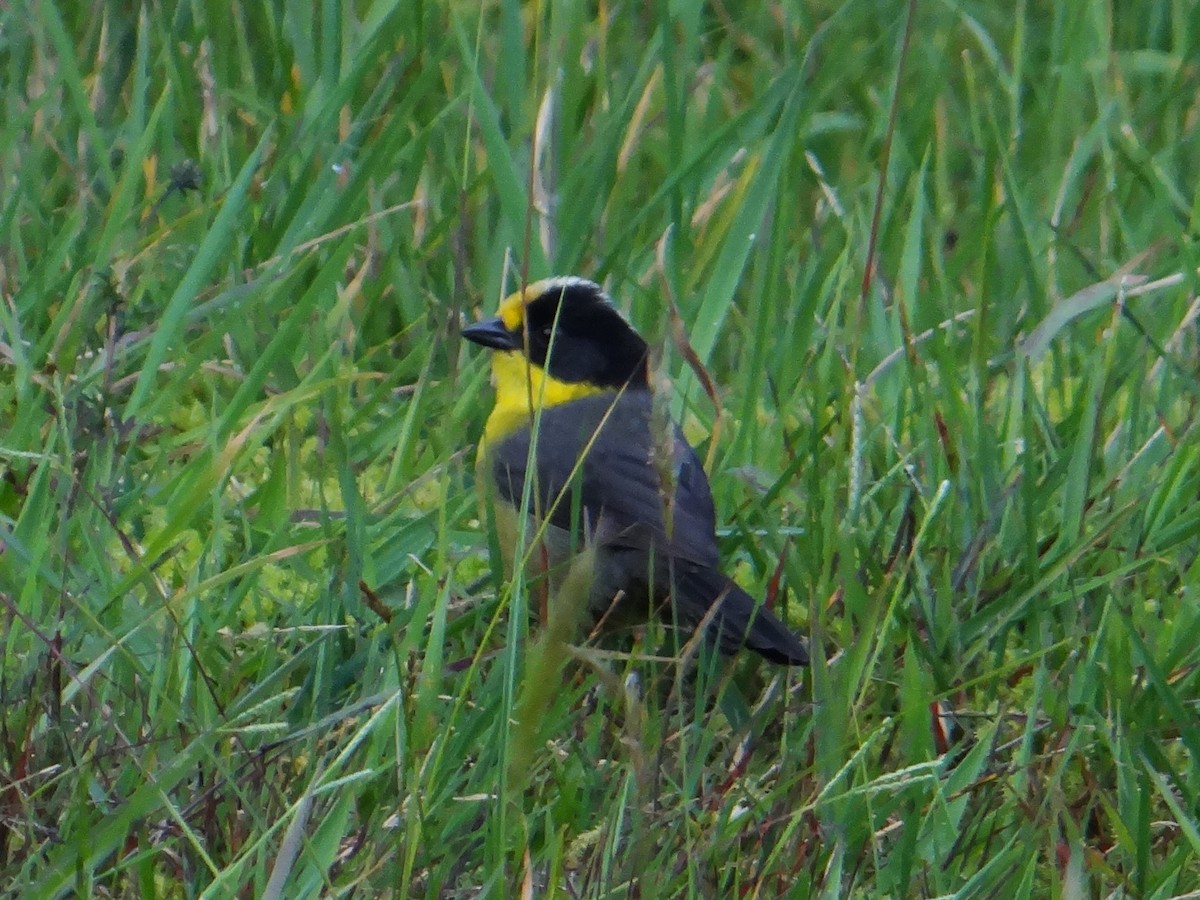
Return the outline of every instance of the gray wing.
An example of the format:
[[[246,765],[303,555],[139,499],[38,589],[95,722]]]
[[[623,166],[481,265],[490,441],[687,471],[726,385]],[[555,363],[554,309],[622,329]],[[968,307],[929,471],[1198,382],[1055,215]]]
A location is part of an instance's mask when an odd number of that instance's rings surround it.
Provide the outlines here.
[[[602,527],[602,539],[613,546],[650,551],[707,567],[718,566],[714,505],[703,467],[677,427],[672,427],[670,466],[653,462],[654,448],[668,444],[653,437],[652,394],[641,390],[622,394],[606,393],[543,410],[533,462],[536,473],[532,498],[553,525],[578,533],[581,521],[591,529]],[[493,473],[500,495],[512,505],[521,506],[532,436],[525,427],[492,447]],[[675,490],[669,516],[664,513],[669,488]],[[577,460],[586,452],[583,462],[576,472]]]

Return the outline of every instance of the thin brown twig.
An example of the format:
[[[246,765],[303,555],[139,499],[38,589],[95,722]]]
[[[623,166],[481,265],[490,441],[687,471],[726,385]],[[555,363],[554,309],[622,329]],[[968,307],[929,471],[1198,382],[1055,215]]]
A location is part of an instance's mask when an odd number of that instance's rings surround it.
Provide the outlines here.
[[[909,52],[916,14],[917,0],[909,0],[903,38],[898,62],[889,112],[888,124],[881,153],[879,178],[869,237],[865,267],[860,296],[860,307],[865,306],[873,278],[875,254],[882,214],[891,149],[895,131],[901,86],[905,63]]]

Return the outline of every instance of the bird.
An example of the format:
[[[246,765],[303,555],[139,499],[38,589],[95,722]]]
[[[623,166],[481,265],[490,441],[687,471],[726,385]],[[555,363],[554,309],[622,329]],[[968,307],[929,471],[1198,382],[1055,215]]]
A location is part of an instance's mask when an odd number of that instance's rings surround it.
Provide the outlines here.
[[[779,618],[721,571],[713,497],[703,465],[651,385],[648,345],[598,284],[578,276],[562,276],[531,282],[502,301],[495,317],[469,324],[460,331],[463,338],[490,350],[494,403],[485,424],[478,455],[479,480],[491,496],[501,547],[511,576],[521,508],[531,517],[529,535],[541,534],[542,547],[528,556],[552,573],[586,558],[586,612],[604,624],[645,622],[655,618],[688,634],[700,629],[722,654],[731,655],[744,647],[776,664],[808,665],[808,647]]]

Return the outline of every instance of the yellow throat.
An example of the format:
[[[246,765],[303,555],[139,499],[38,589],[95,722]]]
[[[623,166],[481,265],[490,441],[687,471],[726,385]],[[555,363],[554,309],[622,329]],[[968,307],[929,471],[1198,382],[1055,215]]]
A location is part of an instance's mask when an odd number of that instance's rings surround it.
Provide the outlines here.
[[[547,374],[544,369],[532,363],[522,354],[516,351],[499,351],[492,354],[492,380],[496,395],[495,404],[485,424],[483,444],[501,439],[519,428],[531,426],[537,409],[547,408],[600,393],[604,389],[585,383],[567,383]]]

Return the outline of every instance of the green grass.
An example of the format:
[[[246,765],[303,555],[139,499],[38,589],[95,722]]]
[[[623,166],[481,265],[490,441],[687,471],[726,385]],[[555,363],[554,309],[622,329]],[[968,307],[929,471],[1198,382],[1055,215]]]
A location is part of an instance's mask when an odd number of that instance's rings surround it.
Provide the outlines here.
[[[1200,464],[1197,324],[1200,20],[1188,2],[917,2],[906,52],[904,9],[872,3],[691,4],[237,3],[14,2],[0,12],[0,893],[143,896],[629,896],[773,896],[1166,897],[1200,890]],[[553,647],[526,615],[535,598],[495,577],[474,492],[474,444],[490,401],[484,360],[456,332],[522,279],[564,272],[599,278],[661,351],[661,375],[710,469],[729,569],[747,589],[770,594],[814,647],[813,669],[786,673],[745,659],[717,665],[692,684],[669,663]],[[719,417],[671,336],[668,298],[721,394]]]

